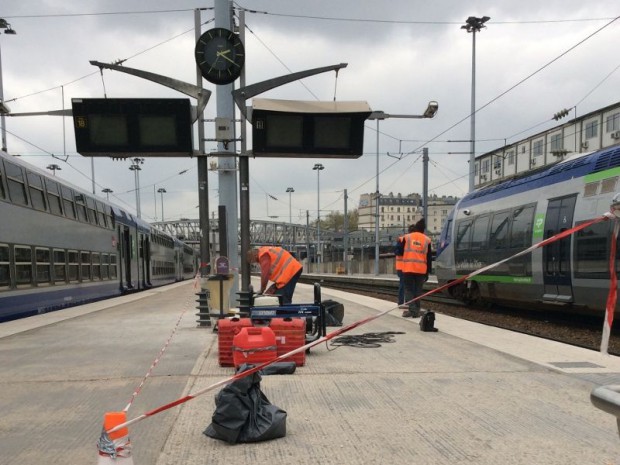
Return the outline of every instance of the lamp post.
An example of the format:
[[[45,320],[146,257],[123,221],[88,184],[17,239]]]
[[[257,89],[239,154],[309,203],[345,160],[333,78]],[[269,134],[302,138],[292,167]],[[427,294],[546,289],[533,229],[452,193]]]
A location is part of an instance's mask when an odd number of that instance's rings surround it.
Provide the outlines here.
[[[141,169],[140,165],[144,163],[144,159],[136,157],[132,161],[134,162],[130,165],[129,169],[134,172],[135,181],[136,199],[136,203],[137,217],[141,219],[140,195],[139,172]]]
[[[382,111],[375,111],[371,113],[368,119],[377,121],[376,158],[376,181],[375,204],[375,251],[374,272],[375,276],[379,274],[379,220],[380,216],[379,211],[380,196],[379,185],[379,175],[380,171],[379,166],[379,124],[380,120],[391,118],[424,119],[427,118],[433,118],[436,114],[438,110],[438,102],[434,101],[430,101],[424,113],[420,115],[412,115],[388,114]]]
[[[4,104],[3,87],[2,72],[1,49],[0,52],[0,113],[1,137],[2,151],[6,153],[7,152],[6,133],[5,119],[5,115],[9,113],[9,108]],[[5,34],[14,35],[17,33],[6,20],[0,17],[0,29],[3,29]]]
[[[320,264],[321,262],[321,252],[320,229],[320,171],[324,169],[323,165],[317,162],[312,169],[317,171],[317,249],[316,254],[317,252],[317,263]]]
[[[51,164],[47,166],[46,169],[48,169],[52,171],[54,176],[56,175],[56,171],[58,170],[62,170],[62,169],[59,165],[55,164]]]
[[[296,242],[295,234],[294,230],[292,226],[292,211],[291,196],[293,192],[295,192],[294,188],[293,187],[289,187],[285,190],[289,195],[289,226],[291,229],[290,233],[292,237],[291,242],[291,246],[295,244]]]
[[[109,194],[113,192],[113,190],[109,188],[105,188],[101,190],[103,191],[102,192],[106,194],[106,200],[110,201],[109,200]]]
[[[164,221],[164,209],[163,194],[168,192],[166,190],[166,189],[162,187],[157,190],[157,192],[161,194],[161,204],[162,220],[162,224]]]
[[[475,103],[475,72],[476,68],[475,64],[476,38],[476,32],[480,32],[482,28],[486,28],[485,23],[491,18],[487,16],[483,16],[482,18],[471,16],[467,18],[465,25],[461,26],[461,29],[465,29],[468,33],[472,33],[472,74],[471,97],[470,135],[469,186],[469,192],[473,192],[474,188],[475,164],[475,114],[476,110]]]

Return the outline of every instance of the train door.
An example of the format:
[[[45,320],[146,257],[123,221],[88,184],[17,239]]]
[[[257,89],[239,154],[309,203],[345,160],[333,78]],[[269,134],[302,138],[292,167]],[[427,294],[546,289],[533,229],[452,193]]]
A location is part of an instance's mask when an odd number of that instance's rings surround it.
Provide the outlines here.
[[[570,256],[572,235],[561,240],[553,242],[543,248],[543,271],[544,289],[543,300],[552,303],[573,303]],[[574,210],[576,201],[576,195],[549,200],[545,221],[544,240],[572,227]]]
[[[125,282],[123,287],[127,289],[133,289],[132,278],[132,271],[131,273],[132,263],[131,257],[132,255],[131,236],[129,227],[123,225],[122,242],[122,260],[124,264],[124,278]]]

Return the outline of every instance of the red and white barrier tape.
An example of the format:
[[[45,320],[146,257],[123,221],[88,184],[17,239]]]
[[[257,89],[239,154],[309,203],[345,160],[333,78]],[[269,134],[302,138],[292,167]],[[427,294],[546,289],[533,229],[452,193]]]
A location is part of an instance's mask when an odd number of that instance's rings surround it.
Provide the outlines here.
[[[277,363],[322,343],[381,317],[399,307],[397,306],[342,327],[312,342],[281,355],[274,359],[222,380],[209,386],[145,413],[107,431],[108,434],[129,426],[154,415],[186,402],[215,389],[255,373],[272,364]],[[607,213],[599,217],[581,224],[542,241],[512,256],[482,268],[451,282],[427,292],[406,303],[410,303],[441,291],[449,287],[453,286],[517,257],[527,254],[534,250],[566,237],[599,222],[615,218],[613,214]],[[613,310],[615,306],[615,292],[614,293],[612,311],[609,311],[610,299],[608,299],[608,313],[611,313],[613,320]],[[613,290],[615,290],[615,271],[612,275]],[[615,240],[612,251],[615,258]],[[609,323],[611,329],[611,320],[606,319]],[[614,232],[618,226],[617,220]]]

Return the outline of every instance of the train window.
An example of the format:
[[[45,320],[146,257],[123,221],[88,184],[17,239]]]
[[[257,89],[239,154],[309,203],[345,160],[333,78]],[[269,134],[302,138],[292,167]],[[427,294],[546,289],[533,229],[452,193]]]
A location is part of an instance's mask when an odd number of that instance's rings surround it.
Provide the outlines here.
[[[77,219],[74,203],[74,197],[72,189],[65,186],[61,187],[63,202],[63,207],[64,213],[67,218],[73,219]]]
[[[14,246],[15,262],[15,277],[17,285],[29,285],[33,283],[32,262],[32,251],[30,247],[18,246]]]
[[[470,245],[471,241],[470,237],[471,235],[471,227],[473,222],[471,220],[467,221],[463,221],[458,224],[457,235],[456,239],[455,250],[460,251],[469,250]]]
[[[94,199],[90,198],[91,197],[87,197],[85,198],[86,202],[88,211],[88,217],[91,224],[97,225],[98,223],[97,213]]]
[[[575,277],[581,278],[604,279],[609,279],[609,249],[610,225],[606,222],[602,222],[583,229],[575,233],[574,248],[574,262]],[[620,249],[616,250],[620,253]]]
[[[50,258],[51,256],[50,249],[44,248],[35,248],[36,270],[36,278],[38,284],[45,284],[51,282],[51,263]]]
[[[92,278],[97,280],[101,279],[101,271],[100,254],[98,253],[93,252],[91,255],[92,259]]]
[[[4,175],[3,170],[2,163],[0,163],[0,198],[3,199],[6,197],[4,185],[4,180],[3,182]]]
[[[530,205],[525,207],[520,207],[514,210],[512,214],[511,247],[514,248],[526,248],[530,246],[532,241],[532,231],[534,211],[534,205]]]
[[[49,207],[51,214],[62,215],[62,202],[58,183],[47,178],[45,181],[47,191],[47,195]]]
[[[91,279],[91,268],[90,253],[88,252],[82,252],[80,253],[81,259],[81,277],[82,281],[89,280]]]
[[[83,194],[76,194],[74,198],[75,198],[75,204],[77,215],[78,220],[82,222],[88,222],[88,216],[85,197]]]
[[[603,180],[601,184],[601,194],[616,192],[616,188],[618,177],[616,176],[617,177],[608,178]]]
[[[509,231],[511,212],[501,212],[494,215],[491,224],[491,228],[489,238],[489,249],[504,249],[509,247]]]
[[[117,277],[117,258],[116,254],[110,254],[110,264],[109,269],[110,279],[116,279]]]
[[[9,246],[4,244],[0,245],[0,288],[6,288],[10,286],[10,271],[9,250]]]
[[[54,281],[58,283],[59,282],[65,282],[67,277],[66,270],[66,254],[64,250],[55,249],[53,252],[53,256],[54,266],[53,265],[54,273]]]
[[[104,205],[106,218],[107,218],[107,224],[108,228],[113,229],[114,229],[115,225],[114,216],[113,217],[111,206],[107,205]]]
[[[47,206],[45,196],[43,181],[41,175],[30,172],[27,172],[27,176],[28,182],[31,201],[32,206],[36,209],[42,211],[47,211]]]
[[[594,181],[596,182],[591,182],[586,184],[584,187],[584,197],[589,197],[597,195],[600,182],[598,181]]]
[[[79,282],[79,255],[78,251],[72,250],[68,250],[68,278],[70,282]]]
[[[98,224],[103,227],[108,227],[106,220],[107,219],[105,213],[104,205],[101,201],[96,201],[96,208],[97,212]]]
[[[109,279],[109,255],[105,253],[101,253],[101,278],[105,280]]]
[[[10,198],[13,203],[21,205],[28,205],[27,195],[23,171],[21,167],[5,160],[5,167],[7,179],[7,184]]]
[[[487,235],[489,223],[490,218],[489,215],[485,215],[476,218],[474,222],[472,234],[471,239],[471,250],[479,250],[487,247]]]

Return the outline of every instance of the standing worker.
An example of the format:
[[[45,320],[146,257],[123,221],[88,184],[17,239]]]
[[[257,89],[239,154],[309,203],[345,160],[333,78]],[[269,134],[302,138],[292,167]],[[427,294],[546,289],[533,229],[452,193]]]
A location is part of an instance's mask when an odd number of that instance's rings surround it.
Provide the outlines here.
[[[403,261],[401,244],[404,239],[404,235],[398,237],[394,248],[395,260],[395,268],[397,276],[399,280],[398,293],[398,302],[399,308],[405,308],[404,304],[405,300],[404,298],[405,290],[404,292],[403,269]],[[413,225],[410,225],[408,231],[409,233],[413,232]]]
[[[287,251],[281,247],[273,246],[265,246],[250,250],[247,257],[249,263],[259,263],[261,271],[261,277],[260,294],[265,293],[282,296],[282,304],[288,304],[292,303],[293,294],[298,280],[302,273],[303,268],[300,262]],[[274,284],[269,288],[266,287],[270,281]]]
[[[424,234],[425,226],[425,221],[423,217],[413,227],[413,232],[406,234],[401,242],[402,246],[402,263],[403,281],[405,289],[405,305],[409,306],[402,314],[403,317],[409,317],[416,318],[420,316],[421,305],[419,300],[413,301],[412,300],[423,294],[423,284],[427,281],[432,268],[432,260],[431,241],[429,237]]]

